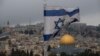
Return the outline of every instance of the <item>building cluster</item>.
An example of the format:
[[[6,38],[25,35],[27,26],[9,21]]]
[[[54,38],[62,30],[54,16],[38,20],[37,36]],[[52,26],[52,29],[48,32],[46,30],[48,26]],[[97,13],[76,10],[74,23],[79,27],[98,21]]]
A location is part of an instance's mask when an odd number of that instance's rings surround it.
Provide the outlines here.
[[[100,38],[100,26],[99,25],[97,26],[86,25],[85,23],[74,23],[70,25],[67,30],[70,34],[75,35],[73,36],[82,35],[84,37],[93,37]]]
[[[90,49],[94,51],[100,51],[100,40],[99,42],[100,38],[94,38],[96,37],[93,38],[89,37],[77,36],[76,39],[77,40],[76,43],[76,47],[84,49]]]
[[[12,48],[21,50],[28,51],[33,50],[34,54],[33,52],[34,56],[36,54],[40,54],[38,55],[43,56],[44,48],[45,43],[44,43],[42,35],[43,33],[43,25],[41,22],[40,24],[34,25],[23,26],[17,25],[14,27],[10,28],[8,27],[4,29],[8,29],[3,32],[7,32],[10,34],[6,36],[7,37],[1,38],[2,36],[0,33],[0,51],[7,51],[8,55],[12,49]],[[74,36],[75,36],[76,41],[74,42],[77,42],[73,45],[71,45],[77,48],[86,49],[92,49],[94,51],[100,51],[100,40],[99,42],[100,38],[99,35],[97,36],[98,35],[96,34],[100,34],[99,32],[99,28],[100,26],[87,26],[86,24],[82,23],[74,23],[76,24],[71,24],[73,25],[69,26],[68,32],[69,30],[69,33],[73,35]],[[51,45],[49,46],[53,49],[59,48],[60,46],[59,41],[60,37],[56,37],[46,43],[49,45]],[[35,33],[32,34],[26,34],[25,31],[28,30],[33,30],[31,31]],[[92,37],[90,36],[93,35]]]
[[[9,39],[1,41],[0,42],[0,50],[1,50],[5,51],[10,52],[12,48],[26,51],[30,51],[33,50],[34,52],[34,54],[40,54],[41,55],[43,51],[42,48],[43,50],[43,41],[41,41],[40,42],[39,37],[29,36],[30,35],[18,34],[17,32],[17,35],[11,36],[9,36]]]
[[[41,35],[42,28],[40,27],[42,27],[41,23],[36,25],[32,25],[22,26],[18,25],[14,27],[5,27],[5,29],[3,29],[3,33],[0,34],[0,51],[7,51],[7,53],[12,53],[10,51],[14,48],[15,49],[24,50],[25,51],[29,51],[33,50],[35,55],[36,54],[42,55],[43,50],[42,50],[44,45],[43,42]],[[32,34],[28,33],[26,35],[25,31],[28,31],[31,30],[33,31],[30,31],[35,33],[30,33]],[[10,33],[8,35],[4,33]]]

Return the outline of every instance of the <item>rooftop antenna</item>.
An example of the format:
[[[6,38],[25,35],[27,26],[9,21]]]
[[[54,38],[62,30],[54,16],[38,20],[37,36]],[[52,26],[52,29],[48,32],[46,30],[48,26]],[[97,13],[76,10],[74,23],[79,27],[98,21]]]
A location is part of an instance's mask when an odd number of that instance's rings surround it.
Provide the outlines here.
[[[7,20],[6,24],[5,28],[6,26],[5,31],[10,32],[10,24],[9,20]],[[10,18],[10,17],[11,16],[7,17]]]
[[[28,30],[31,30],[31,26],[30,28],[31,22],[31,17],[29,17],[29,21]]]
[[[9,19],[7,22],[7,27],[11,26],[10,25]],[[10,20],[10,15],[9,18]]]
[[[29,17],[29,21],[28,30],[29,37],[30,37],[30,33],[29,33],[31,29],[31,17]]]
[[[29,17],[29,25],[31,25],[31,17]]]

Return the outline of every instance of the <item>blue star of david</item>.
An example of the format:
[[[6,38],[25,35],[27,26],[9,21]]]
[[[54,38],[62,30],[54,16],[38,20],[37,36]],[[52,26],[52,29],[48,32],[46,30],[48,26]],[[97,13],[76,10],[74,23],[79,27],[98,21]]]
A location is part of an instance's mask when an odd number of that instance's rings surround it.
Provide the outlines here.
[[[62,20],[60,17],[58,21],[55,21],[55,29],[60,29],[61,27],[62,25],[63,27],[64,21],[65,19]],[[61,26],[59,26],[59,23],[61,23]]]

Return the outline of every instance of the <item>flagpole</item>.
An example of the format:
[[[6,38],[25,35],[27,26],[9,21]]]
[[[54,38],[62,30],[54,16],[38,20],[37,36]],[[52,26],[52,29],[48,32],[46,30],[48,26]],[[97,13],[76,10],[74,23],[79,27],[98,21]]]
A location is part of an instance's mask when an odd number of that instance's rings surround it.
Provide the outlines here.
[[[48,41],[44,41],[44,56],[48,56],[47,47],[48,49]],[[44,5],[43,3],[44,9],[45,10],[47,5],[46,0],[44,0]],[[45,18],[44,16],[44,20],[45,22]],[[44,14],[44,11],[43,12]]]

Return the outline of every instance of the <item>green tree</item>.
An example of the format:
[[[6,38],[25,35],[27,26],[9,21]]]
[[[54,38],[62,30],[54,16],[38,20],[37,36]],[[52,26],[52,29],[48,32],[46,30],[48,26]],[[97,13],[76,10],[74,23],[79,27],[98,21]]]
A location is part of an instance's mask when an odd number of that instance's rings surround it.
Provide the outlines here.
[[[85,51],[78,54],[75,56],[100,56],[98,52],[95,53],[89,49],[86,49]]]
[[[28,30],[25,30],[24,33],[27,34],[29,33]]]
[[[100,32],[100,26],[98,26],[97,29],[98,32]]]
[[[67,56],[67,54],[65,52],[61,52],[60,56]]]
[[[51,47],[50,44],[47,49],[47,51],[50,51]]]
[[[2,30],[0,30],[0,34],[2,34]]]
[[[14,48],[12,48],[11,53],[11,54],[9,55],[14,56],[15,50],[14,52]]]
[[[31,49],[30,54],[30,56],[33,56],[33,51]]]
[[[27,56],[29,56],[30,55],[28,51],[28,49],[26,55]]]
[[[33,30],[29,30],[29,34],[32,35],[33,33],[34,35]]]
[[[35,56],[41,56],[39,54],[35,54]]]
[[[52,52],[47,56],[56,56],[56,53],[52,53]]]

